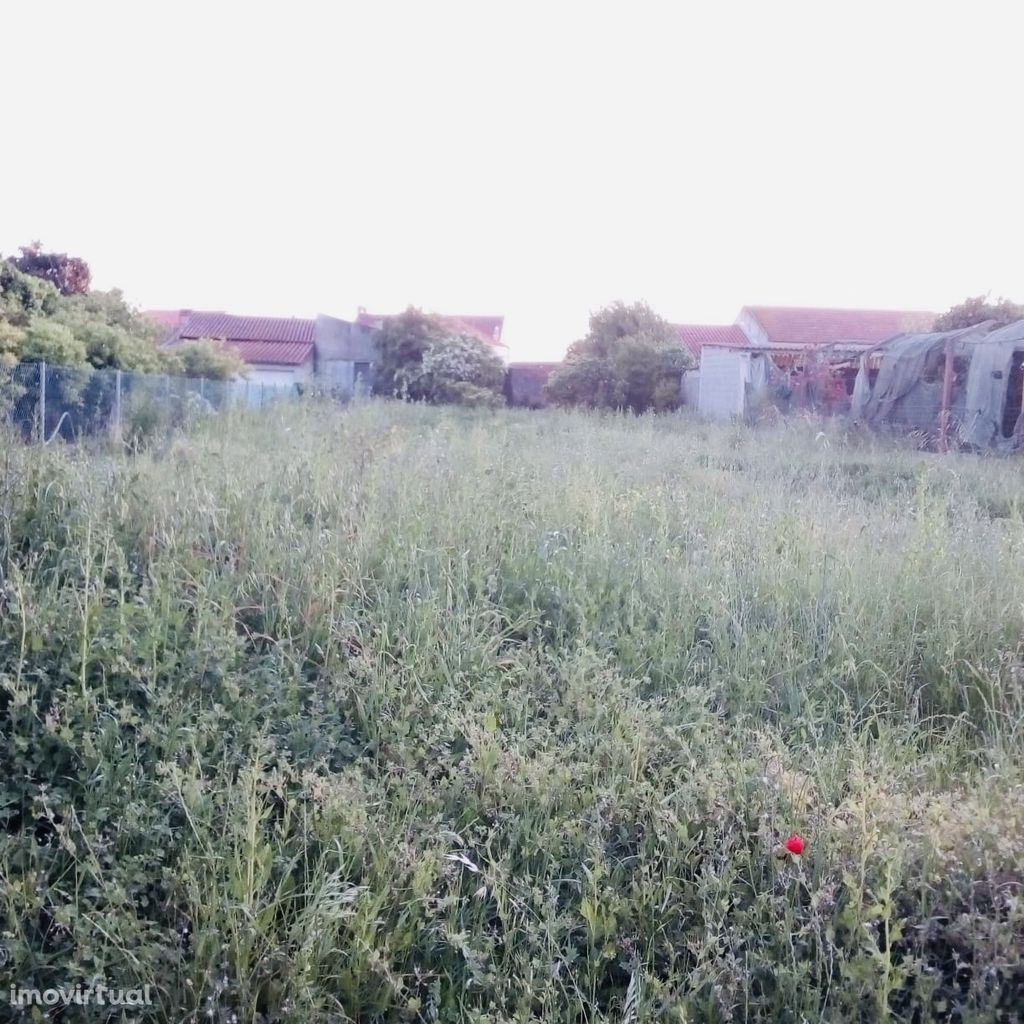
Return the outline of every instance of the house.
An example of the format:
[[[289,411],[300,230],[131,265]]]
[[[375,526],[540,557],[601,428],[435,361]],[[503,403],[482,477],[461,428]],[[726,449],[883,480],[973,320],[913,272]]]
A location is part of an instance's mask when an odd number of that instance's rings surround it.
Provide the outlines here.
[[[315,373],[316,321],[309,319],[238,316],[220,312],[203,312],[183,310],[162,344],[172,347],[186,341],[212,339],[221,341],[240,356],[249,367],[248,380],[250,384],[276,388],[289,387],[307,380]],[[168,311],[160,311],[167,320]]]
[[[503,361],[507,361],[508,347],[502,340],[504,316],[435,314],[437,320],[444,326],[451,330],[469,333],[475,335],[492,347]],[[371,314],[360,306],[355,323],[360,326],[379,329],[392,314]]]
[[[936,317],[933,312],[802,307],[744,306],[732,325],[674,325],[682,343],[698,360],[704,345],[735,348],[770,348],[777,363],[788,364],[801,362],[808,352],[827,347],[853,354],[902,333],[929,330]]]
[[[204,338],[219,340],[239,354],[249,367],[247,379],[250,385],[276,389],[289,388],[315,377],[326,386],[347,394],[352,393],[360,381],[368,382],[371,367],[375,357],[374,339],[377,333],[373,327],[356,324],[326,315],[310,319],[237,316],[218,311],[170,310],[151,310],[146,314],[169,329],[162,344],[172,346],[186,341]]]
[[[800,307],[744,306],[735,321],[752,344],[764,346],[790,346],[803,349],[824,346],[868,347],[905,332],[929,330],[936,318],[936,313],[921,311],[876,310]]]
[[[910,331],[929,330],[936,314],[924,311],[870,310],[806,307],[744,306],[732,325],[674,324],[680,343],[695,357],[701,369],[685,373],[683,387],[686,404],[695,405],[702,414],[713,416],[743,415],[747,404],[738,397],[764,386],[755,356],[760,352],[770,355],[771,366],[784,369],[795,375],[803,375],[811,368],[827,362],[830,373],[849,399],[857,373],[859,354],[896,335]]]

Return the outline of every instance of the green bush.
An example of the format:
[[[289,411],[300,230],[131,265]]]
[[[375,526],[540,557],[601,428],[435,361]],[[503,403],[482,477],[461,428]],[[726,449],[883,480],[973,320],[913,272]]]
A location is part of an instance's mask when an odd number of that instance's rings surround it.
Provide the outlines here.
[[[504,368],[501,360],[487,343],[475,335],[449,330],[437,319],[410,307],[404,314],[387,319],[376,340],[378,358],[375,365],[373,390],[375,394],[431,403],[495,407],[502,404]]]
[[[682,347],[674,328],[643,303],[628,305],[617,302],[594,314],[586,337],[570,346],[565,361],[554,369],[545,386],[545,394],[553,404],[600,409],[628,410],[639,413],[650,410],[666,412],[681,405],[681,380],[683,372],[692,361]]]
[[[419,383],[425,398],[434,403],[497,407],[503,403],[502,392],[504,369],[501,360],[485,342],[472,335],[461,333],[444,333],[434,338],[424,353]]]
[[[78,260],[30,249],[19,260],[0,259],[0,365],[40,360],[67,369],[115,369],[154,374],[173,374],[221,380],[246,375],[246,364],[235,352],[216,342],[205,339],[165,349],[158,345],[167,330],[128,304],[118,289],[105,292],[88,290],[88,268]],[[22,271],[18,265],[35,266],[40,276]],[[62,294],[50,279],[64,283],[68,290]]]

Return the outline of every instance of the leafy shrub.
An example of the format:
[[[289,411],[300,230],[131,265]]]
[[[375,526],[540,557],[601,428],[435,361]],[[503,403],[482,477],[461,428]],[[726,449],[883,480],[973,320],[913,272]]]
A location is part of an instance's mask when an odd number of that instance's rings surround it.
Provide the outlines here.
[[[501,360],[485,342],[474,336],[462,333],[445,333],[434,338],[424,353],[419,384],[427,400],[436,403],[497,406],[502,403],[501,393],[504,377],[504,369]]]
[[[52,320],[33,318],[26,327],[19,353],[20,358],[27,361],[38,361],[43,360],[58,366],[76,367],[85,364],[86,348],[83,342],[65,325]]]
[[[988,321],[993,321],[998,325],[1005,325],[1024,318],[1024,306],[1001,297],[995,302],[991,302],[987,296],[976,296],[965,300],[937,318],[933,326],[933,331],[946,331],[973,326]]]
[[[373,369],[373,390],[376,395],[405,398],[415,401],[427,398],[421,387],[423,358],[432,343],[445,332],[437,320],[412,307],[400,314],[386,319],[375,338],[377,354]]]
[[[160,437],[166,436],[171,426],[171,416],[168,400],[164,397],[146,391],[132,393],[124,403],[122,415],[123,419],[122,432],[124,442],[133,449],[142,449]]]
[[[63,295],[67,296],[87,292],[91,281],[91,272],[84,260],[76,257],[70,257],[65,253],[44,252],[39,241],[20,248],[21,255],[12,261],[20,272],[48,281]]]
[[[221,342],[209,339],[201,339],[183,342],[168,349],[161,350],[166,372],[181,374],[188,377],[218,380],[227,380],[248,376],[248,366],[238,353]]]
[[[218,343],[207,340],[185,343],[171,349],[158,347],[164,329],[128,304],[119,290],[104,292],[88,290],[89,276],[86,264],[62,254],[43,253],[38,246],[23,249],[21,258],[0,260],[0,364],[9,365],[21,361],[43,361],[66,368],[118,369],[148,373],[164,373],[223,380],[246,375],[246,364],[235,352]]]
[[[377,339],[378,359],[375,369],[375,393],[438,404],[459,404],[477,407],[500,405],[505,371],[501,360],[486,342],[472,334],[448,330],[436,319],[411,308],[404,313],[386,321]]]
[[[683,350],[672,326],[652,312],[646,304],[638,303],[628,306],[619,301],[591,316],[589,335],[570,346],[564,362],[552,372],[544,389],[548,399],[557,404],[642,412],[652,409],[662,411],[677,408],[681,402],[681,376],[692,360]]]

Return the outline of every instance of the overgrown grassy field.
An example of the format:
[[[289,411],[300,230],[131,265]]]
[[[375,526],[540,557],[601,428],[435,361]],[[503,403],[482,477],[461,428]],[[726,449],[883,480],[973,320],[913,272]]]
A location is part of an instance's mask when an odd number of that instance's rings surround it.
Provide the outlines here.
[[[343,409],[313,403],[218,421],[135,455],[4,442],[0,488],[0,1019],[12,986],[152,985],[153,1005],[123,1019],[232,1022],[1013,1021],[1024,1006],[1024,473],[1019,462],[925,454],[801,421],[761,430],[703,425],[674,416],[635,419],[554,413],[467,413],[372,403]],[[806,838],[803,857],[775,855],[791,832]],[[104,1020],[100,1009],[70,1007],[59,1020]]]

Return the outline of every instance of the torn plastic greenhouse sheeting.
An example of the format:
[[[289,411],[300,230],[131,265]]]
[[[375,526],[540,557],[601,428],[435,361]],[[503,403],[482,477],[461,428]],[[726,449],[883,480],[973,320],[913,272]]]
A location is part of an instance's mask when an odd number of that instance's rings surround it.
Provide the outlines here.
[[[1024,446],[1024,430],[1021,419],[1021,365],[1024,360],[1024,320],[1002,327],[992,322],[948,332],[900,335],[872,350],[881,357],[877,376],[872,381],[865,352],[855,384],[851,412],[853,419],[875,425],[893,425],[938,434],[943,406],[943,383],[947,351],[952,351],[953,361],[949,410],[954,433],[967,447],[1015,450]]]

